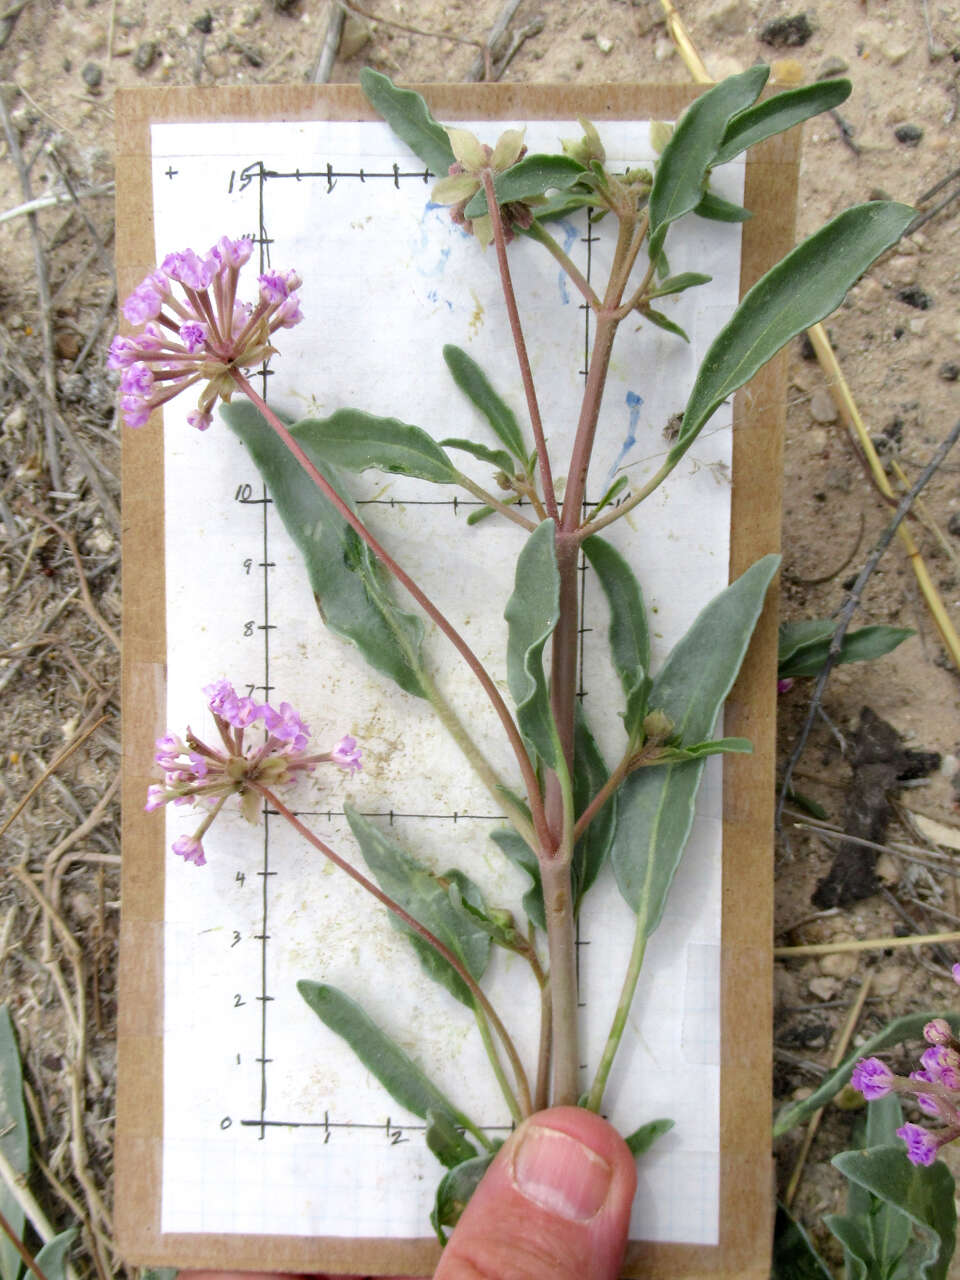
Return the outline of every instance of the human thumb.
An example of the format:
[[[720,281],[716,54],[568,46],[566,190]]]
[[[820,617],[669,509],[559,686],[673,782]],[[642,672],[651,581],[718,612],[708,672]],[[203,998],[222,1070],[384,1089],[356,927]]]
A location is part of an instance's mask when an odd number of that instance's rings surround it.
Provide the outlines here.
[[[592,1112],[576,1107],[554,1107],[527,1119],[502,1147],[478,1187],[445,1249],[433,1280],[613,1280],[618,1276],[625,1246],[636,1179],[634,1160],[623,1140],[611,1126]]]

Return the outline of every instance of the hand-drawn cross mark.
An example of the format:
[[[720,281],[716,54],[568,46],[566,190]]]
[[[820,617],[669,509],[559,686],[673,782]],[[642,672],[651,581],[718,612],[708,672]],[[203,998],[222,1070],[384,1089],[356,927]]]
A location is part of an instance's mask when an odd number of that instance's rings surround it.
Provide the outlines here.
[[[178,174],[179,171],[173,169],[171,164],[165,172],[165,176],[172,180],[173,177]]]

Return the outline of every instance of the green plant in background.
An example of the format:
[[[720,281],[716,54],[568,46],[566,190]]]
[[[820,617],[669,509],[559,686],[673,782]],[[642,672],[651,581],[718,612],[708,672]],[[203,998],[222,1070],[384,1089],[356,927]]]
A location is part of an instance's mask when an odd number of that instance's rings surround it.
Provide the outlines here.
[[[56,1233],[30,1191],[27,1182],[31,1168],[29,1135],[24,1104],[21,1062],[13,1025],[7,1008],[0,1008],[0,1153],[3,1159],[2,1178],[0,1182],[0,1213],[4,1230],[0,1242],[0,1280],[22,1280],[32,1272],[41,1274],[46,1280],[77,1280],[69,1261],[70,1250],[78,1234],[77,1226]],[[28,1227],[42,1243],[35,1255],[24,1243],[28,1238]],[[33,1267],[27,1264],[24,1253],[33,1260]]]
[[[649,631],[640,580],[602,532],[647,499],[674,470],[717,409],[793,337],[830,313],[871,262],[905,232],[914,210],[886,200],[846,210],[791,252],[750,290],[708,350],[661,468],[638,489],[620,475],[588,518],[582,508],[606,379],[619,328],[639,318],[678,331],[651,302],[708,281],[700,272],[671,275],[664,248],[672,226],[689,215],[727,220],[748,216],[709,192],[711,170],[755,144],[843,101],[850,84],[832,80],[758,101],[769,71],[758,65],[717,85],[693,102],[664,142],[655,171],[613,172],[592,123],[557,155],[526,155],[516,129],[489,147],[459,128],[442,129],[421,97],[368,70],[360,81],[374,107],[440,180],[434,192],[464,229],[494,247],[527,410],[523,425],[472,358],[454,345],[443,349],[448,370],[492,433],[485,438],[434,438],[417,426],[344,406],[325,419],[284,420],[256,393],[244,370],[273,354],[280,330],[300,320],[296,273],[266,272],[253,308],[236,303],[238,278],[251,244],[224,238],[205,257],[189,251],[169,255],[129,298],[124,311],[141,333],[114,341],[110,363],[123,371],[123,409],[129,425],[142,425],[151,410],[192,385],[200,394],[192,425],[208,428],[216,400],[243,397],[222,412],[251,455],[303,560],[327,627],[355,645],[376,671],[431,706],[508,819],[493,841],[530,876],[525,927],[488,902],[463,872],[432,870],[359,813],[348,811],[349,826],[372,880],[315,837],[282,803],[275,788],[321,760],[357,768],[356,743],[311,755],[303,722],[289,706],[258,706],[222,681],[207,691],[222,745],[169,735],[158,744],[165,782],[152,788],[148,808],[195,799],[212,801],[195,835],[178,839],[173,851],[202,866],[204,832],[233,793],[252,815],[262,799],[386,906],[426,971],[475,1019],[506,1105],[515,1120],[551,1102],[600,1108],[651,935],[657,927],[689,835],[706,755],[751,749],[743,739],[712,739],[715,721],[743,660],[779,559],[766,555],[708,604],[656,673],[651,671]],[[350,475],[371,469],[461,489],[485,504],[479,518],[509,520],[525,531],[505,615],[506,674],[512,707],[458,630],[364,524],[350,495]],[[396,1100],[427,1123],[427,1142],[445,1167],[432,1219],[439,1234],[456,1219],[496,1146],[349,995],[305,980],[298,986],[309,1007],[350,1046]],[[548,447],[510,275],[508,242],[525,235],[551,255],[593,313],[593,345],[572,451],[559,458]],[[589,1090],[580,1093],[575,928],[579,906],[607,862],[637,923],[617,1008]],[[609,657],[622,694],[620,759],[608,768],[575,698],[581,552],[591,563],[610,608]],[[495,711],[512,754],[513,776],[505,779],[491,766],[463,717],[440,690],[422,644],[425,617],[451,642]],[[525,1064],[481,986],[494,946],[521,956],[542,999],[539,1060]],[[607,284],[595,290],[550,234],[550,219],[581,209],[616,224],[616,245]],[[488,487],[462,474],[451,455],[460,452],[492,467]],[[653,1120],[628,1139],[639,1155],[671,1122]],[[820,630],[792,647],[794,660],[824,640]],[[262,722],[268,742],[254,748],[244,733]]]
[[[837,625],[831,618],[780,623],[779,631],[778,658],[778,677],[780,681],[818,675],[827,660]],[[890,627],[886,625],[871,625],[845,634],[835,663],[840,664],[878,659],[891,651],[916,633],[911,629]]]

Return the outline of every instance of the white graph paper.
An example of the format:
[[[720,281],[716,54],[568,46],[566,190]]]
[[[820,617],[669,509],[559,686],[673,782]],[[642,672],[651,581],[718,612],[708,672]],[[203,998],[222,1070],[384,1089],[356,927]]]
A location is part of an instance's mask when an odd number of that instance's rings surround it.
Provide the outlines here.
[[[226,811],[205,840],[209,864],[202,870],[168,856],[165,930],[163,1231],[422,1237],[441,1169],[424,1145],[421,1122],[403,1111],[306,1007],[294,988],[300,977],[334,983],[355,998],[479,1124],[504,1134],[510,1122],[466,1010],[428,980],[381,910],[273,817],[256,829]],[[299,416],[350,405],[418,424],[436,437],[482,435],[483,427],[446,372],[440,351],[447,341],[467,349],[525,421],[492,249],[485,255],[432,204],[421,163],[380,124],[155,124],[152,134],[157,253],[208,246],[221,235],[254,234],[268,264],[301,272],[304,324],[281,335],[268,384],[270,402]],[[437,870],[460,866],[493,903],[520,911],[525,878],[506,865],[489,839],[497,809],[422,703],[376,678],[353,649],[324,632],[299,561],[242,448],[222,423],[201,436],[185,424],[189,402],[165,410],[166,577],[169,727],[211,728],[200,687],[221,675],[301,708],[322,750],[348,731],[363,745],[365,768],[353,778],[331,771],[296,792],[295,805],[319,834],[359,864],[341,809],[350,801]],[[652,938],[628,1030],[606,1094],[606,1113],[624,1132],[663,1115],[678,1121],[641,1164],[633,1238],[708,1244],[717,1242],[721,765],[709,761],[693,835],[661,926]],[[588,495],[595,502],[618,464],[639,480],[656,470],[665,452],[664,425],[684,405],[696,365],[738,298],[739,228],[690,218],[669,242],[671,273],[711,266],[713,284],[661,303],[690,336],[690,346],[656,329],[624,326],[615,349]],[[505,689],[505,638],[502,618],[523,533],[497,518],[468,529],[470,506],[425,483],[368,472],[354,486],[365,518],[459,628]],[[639,573],[650,613],[656,667],[705,602],[726,584],[729,546],[730,413],[724,408],[665,486],[609,534]],[[549,440],[559,458],[569,448],[583,381],[587,319],[579,296],[538,245],[520,241],[511,260]],[[633,921],[608,875],[589,898],[579,926],[584,1088],[592,1078],[621,983]],[[611,765],[622,747],[617,697],[607,674],[606,607],[589,571],[585,583],[582,690],[589,722]],[[444,638],[428,633],[426,648],[494,765],[517,779],[477,685],[463,678]],[[488,990],[529,1062],[535,1058],[535,999],[521,962],[494,954]],[[582,270],[601,281],[610,259],[610,227],[576,218],[553,229]],[[651,162],[647,126],[613,122],[601,127],[613,166]],[[530,150],[551,150],[578,126],[565,121],[528,127]],[[734,162],[715,176],[724,196],[740,200],[744,169]],[[188,815],[170,811],[167,840],[191,829]],[[491,143],[509,123],[472,126]],[[488,482],[487,469],[468,461],[462,468]]]

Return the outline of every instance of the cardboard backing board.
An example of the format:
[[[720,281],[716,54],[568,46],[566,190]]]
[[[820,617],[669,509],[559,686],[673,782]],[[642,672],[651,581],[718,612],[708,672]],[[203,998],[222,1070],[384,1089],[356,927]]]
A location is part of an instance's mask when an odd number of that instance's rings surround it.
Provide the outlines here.
[[[165,655],[163,460],[161,426],[155,421],[124,443],[124,629],[123,872],[116,1177],[116,1227],[126,1261],[149,1265],[279,1271],[426,1275],[436,1263],[437,1247],[431,1239],[358,1240],[293,1236],[163,1234],[160,1225],[162,1115],[163,933],[165,847],[162,821],[143,812],[143,798],[152,774],[153,743],[165,726]],[[724,835],[722,909],[720,1160],[720,1233],[717,1247],[631,1242],[624,1276],[743,1278],[768,1276],[772,1211],[772,1174],[767,1099],[770,1073],[772,941],[772,828],[777,601],[770,595],[743,671],[726,706],[725,734],[751,738],[755,754],[728,758],[724,771]],[[154,122],[176,121],[373,120],[361,92],[350,86],[123,91],[117,97],[117,267],[122,297],[155,265],[149,129]],[[779,544],[781,459],[785,382],[782,357],[762,371],[736,399],[734,413],[731,578]],[[438,119],[568,119],[586,115],[602,128],[604,119],[675,119],[696,92],[683,86],[624,86],[436,85],[422,90]],[[762,144],[747,162],[744,203],[755,215],[743,228],[741,292],[792,247],[799,139],[797,132]]]

